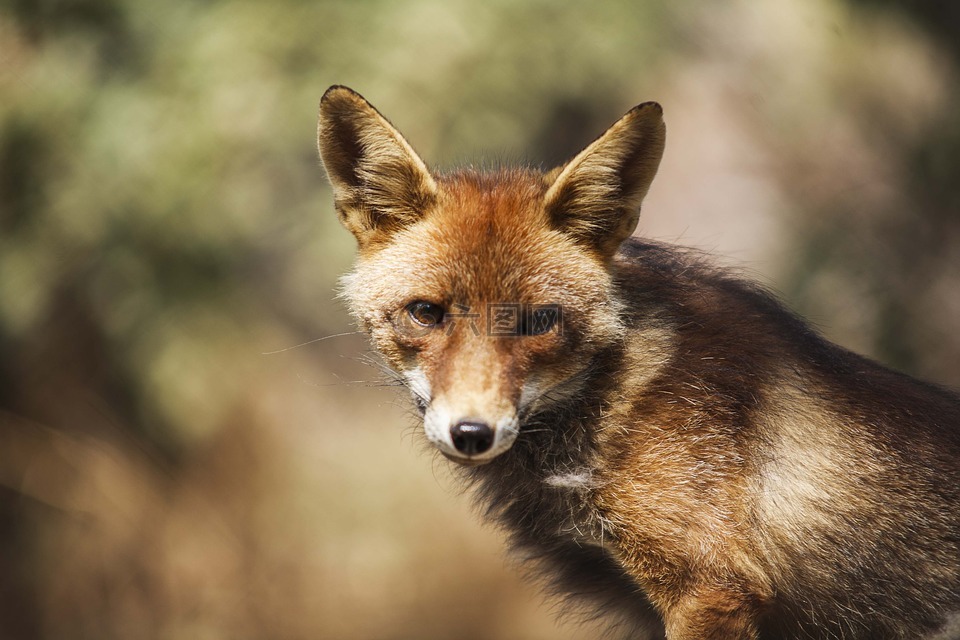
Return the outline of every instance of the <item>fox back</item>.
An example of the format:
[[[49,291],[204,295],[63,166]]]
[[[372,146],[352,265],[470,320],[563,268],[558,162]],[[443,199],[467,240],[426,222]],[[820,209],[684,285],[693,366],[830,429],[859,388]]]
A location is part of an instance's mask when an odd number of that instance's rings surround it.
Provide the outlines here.
[[[829,343],[767,293],[690,251],[631,238],[664,149],[665,129],[658,104],[639,104],[565,165],[547,173],[527,169],[432,173],[395,128],[357,93],[337,85],[326,92],[320,106],[319,144],[340,219],[360,244],[356,267],[343,279],[343,294],[355,318],[415,400],[428,440],[474,484],[487,516],[503,526],[515,548],[536,566],[555,589],[592,605],[628,638],[712,639],[960,637],[960,396],[912,379]]]

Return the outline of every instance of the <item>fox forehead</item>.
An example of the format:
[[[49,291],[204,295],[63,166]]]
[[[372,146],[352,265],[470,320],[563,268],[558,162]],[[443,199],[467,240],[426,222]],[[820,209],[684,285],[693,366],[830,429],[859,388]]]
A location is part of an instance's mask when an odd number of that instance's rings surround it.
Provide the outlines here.
[[[610,296],[610,275],[602,261],[563,232],[553,229],[542,206],[546,183],[542,174],[528,170],[514,170],[491,173],[463,172],[437,177],[439,193],[436,204],[417,222],[395,233],[387,244],[372,247],[360,256],[354,276],[346,278],[345,294],[361,306],[396,307],[418,298],[443,303],[479,304],[496,302],[570,304],[600,303]],[[363,292],[349,284],[363,281]]]

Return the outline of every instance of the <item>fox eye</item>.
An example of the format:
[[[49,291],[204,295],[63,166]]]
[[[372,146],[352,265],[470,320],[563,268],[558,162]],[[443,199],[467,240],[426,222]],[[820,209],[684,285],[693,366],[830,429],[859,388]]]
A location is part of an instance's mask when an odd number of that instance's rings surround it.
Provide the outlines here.
[[[440,305],[424,301],[415,301],[406,306],[406,310],[411,319],[420,326],[427,327],[432,327],[438,325],[442,322],[445,312],[444,308]]]
[[[560,320],[560,308],[555,305],[547,305],[540,307],[535,307],[522,314],[520,330],[521,335],[533,336],[547,333],[554,329]]]

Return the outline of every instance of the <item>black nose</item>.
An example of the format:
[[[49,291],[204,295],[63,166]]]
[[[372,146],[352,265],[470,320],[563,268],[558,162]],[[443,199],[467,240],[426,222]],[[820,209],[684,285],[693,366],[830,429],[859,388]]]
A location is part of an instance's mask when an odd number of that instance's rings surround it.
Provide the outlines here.
[[[460,421],[450,429],[453,443],[458,451],[470,456],[484,453],[492,447],[494,440],[494,433],[492,427],[482,422]]]

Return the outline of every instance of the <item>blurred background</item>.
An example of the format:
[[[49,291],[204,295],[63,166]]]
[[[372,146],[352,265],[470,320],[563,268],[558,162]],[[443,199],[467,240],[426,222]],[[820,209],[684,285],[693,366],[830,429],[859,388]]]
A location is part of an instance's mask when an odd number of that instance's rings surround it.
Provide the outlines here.
[[[405,399],[362,362],[368,348],[335,298],[336,278],[351,265],[355,241],[337,222],[315,149],[315,105],[329,84],[347,83],[385,112],[433,167],[521,161],[546,167],[562,162],[637,102],[659,100],[670,131],[666,157],[643,211],[640,234],[703,248],[772,287],[832,339],[915,375],[960,388],[960,4],[933,0],[783,0],[779,2],[426,0],[403,1],[0,0],[0,638],[8,639],[587,639],[597,628],[554,618],[557,607],[510,566],[498,531],[481,525],[442,461],[423,447]]]

